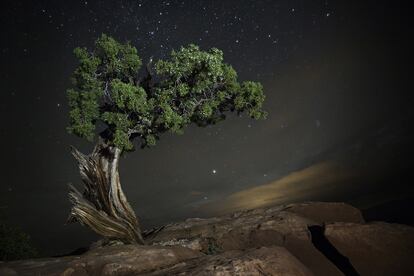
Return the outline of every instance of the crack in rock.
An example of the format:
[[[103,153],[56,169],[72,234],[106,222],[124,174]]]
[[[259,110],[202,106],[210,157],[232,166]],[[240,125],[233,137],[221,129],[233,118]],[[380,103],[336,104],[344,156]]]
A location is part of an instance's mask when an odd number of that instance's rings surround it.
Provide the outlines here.
[[[314,247],[318,250],[330,261],[343,273],[347,276],[358,276],[360,275],[353,266],[348,258],[339,252],[325,236],[324,231],[325,230],[324,226],[317,225],[307,226],[311,234],[311,240]]]

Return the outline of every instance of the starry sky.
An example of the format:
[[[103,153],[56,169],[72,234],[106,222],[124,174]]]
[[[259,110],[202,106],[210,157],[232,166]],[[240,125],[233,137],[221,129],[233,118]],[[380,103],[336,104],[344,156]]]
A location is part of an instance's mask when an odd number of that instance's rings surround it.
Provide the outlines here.
[[[92,151],[93,145],[67,133],[68,111],[65,90],[70,87],[70,76],[77,64],[72,52],[76,46],[91,47],[95,39],[103,32],[122,41],[129,41],[136,46],[143,60],[166,58],[171,50],[190,43],[198,44],[203,49],[215,47],[223,50],[225,60],[237,70],[240,80],[262,81],[267,98],[264,107],[269,114],[267,121],[254,121],[244,116],[230,115],[226,121],[206,128],[191,126],[180,136],[165,134],[154,148],[141,150],[125,155],[120,164],[121,181],[128,198],[145,228],[189,217],[215,215],[241,209],[306,200],[347,201],[361,208],[392,199],[413,196],[412,175],[413,136],[412,131],[413,107],[409,38],[409,23],[406,7],[398,1],[308,1],[302,0],[280,1],[247,0],[175,1],[137,0],[89,1],[19,1],[5,0],[0,12],[2,41],[0,45],[1,75],[0,109],[2,121],[0,132],[2,145],[0,197],[0,218],[18,226],[31,235],[34,243],[44,255],[61,254],[89,244],[99,237],[79,225],[64,225],[70,209],[67,185],[71,182],[79,187],[80,181],[75,161],[70,154],[69,146],[73,145],[86,153]]]

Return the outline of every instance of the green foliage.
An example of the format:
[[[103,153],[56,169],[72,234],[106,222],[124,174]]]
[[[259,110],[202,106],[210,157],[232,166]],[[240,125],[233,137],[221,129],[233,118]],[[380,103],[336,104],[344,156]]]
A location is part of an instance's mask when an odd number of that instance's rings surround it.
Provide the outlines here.
[[[128,81],[130,78],[134,78],[139,69],[142,64],[142,62],[137,53],[136,48],[132,46],[128,43],[122,44],[118,42],[112,38],[102,33],[102,36],[97,39],[93,56],[99,60],[102,67],[100,71],[105,79],[112,79],[117,78]]]
[[[99,134],[107,141],[124,150],[133,150],[133,140],[138,139],[142,147],[155,145],[160,134],[166,131],[181,133],[187,124],[194,123],[201,126],[215,123],[223,119],[227,111],[245,112],[254,119],[262,119],[267,114],[261,109],[265,98],[261,83],[247,81],[240,84],[237,79],[237,73],[231,66],[223,62],[223,52],[215,48],[205,51],[200,50],[198,46],[192,44],[172,52],[168,60],[160,60],[155,63],[155,76],[138,77],[138,72],[142,64],[136,49],[128,43],[123,44],[104,34],[95,42],[95,47],[91,52],[84,48],[76,48],[74,52],[80,63],[73,76],[73,88],[67,92],[70,109],[69,132],[90,140],[94,138],[97,122],[103,122],[107,129]],[[152,83],[148,82],[152,78]]]
[[[27,234],[16,228],[10,227],[0,222],[0,261],[8,261],[21,259],[32,258],[38,255],[37,251],[34,249],[30,242],[30,238]]]
[[[206,239],[207,245],[208,245],[206,250],[202,251],[208,255],[213,255],[218,254],[223,252],[223,249],[218,245],[217,241],[213,238],[208,238]]]
[[[142,87],[138,87],[133,85],[129,83],[124,83],[118,79],[114,79],[111,83],[112,93],[112,98],[116,105],[120,110],[124,110],[128,112],[144,113],[149,110],[146,102],[146,92]]]

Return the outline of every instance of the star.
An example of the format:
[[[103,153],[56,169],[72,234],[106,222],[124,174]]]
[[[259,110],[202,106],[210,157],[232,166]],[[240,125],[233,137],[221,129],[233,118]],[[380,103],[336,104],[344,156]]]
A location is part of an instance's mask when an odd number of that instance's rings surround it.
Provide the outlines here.
[[[213,174],[216,174],[217,172],[214,168],[212,171]]]

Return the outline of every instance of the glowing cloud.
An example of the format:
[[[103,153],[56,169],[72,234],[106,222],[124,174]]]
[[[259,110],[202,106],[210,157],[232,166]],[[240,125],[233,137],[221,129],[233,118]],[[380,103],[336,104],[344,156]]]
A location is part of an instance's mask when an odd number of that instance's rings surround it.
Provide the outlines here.
[[[270,183],[250,188],[231,194],[225,198],[218,201],[204,205],[205,211],[217,213],[226,213],[244,209],[249,209],[261,207],[268,205],[279,204],[303,200],[309,200],[314,196],[323,197],[323,195],[332,194],[338,189],[343,189],[345,182],[351,179],[355,174],[350,170],[331,161],[318,163],[301,170],[293,172],[282,178]]]

